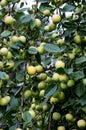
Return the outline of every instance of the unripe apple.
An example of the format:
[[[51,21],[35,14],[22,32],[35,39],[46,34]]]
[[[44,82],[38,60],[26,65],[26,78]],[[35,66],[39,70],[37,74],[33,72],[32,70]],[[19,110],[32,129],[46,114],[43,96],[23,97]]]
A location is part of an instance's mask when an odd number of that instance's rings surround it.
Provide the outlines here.
[[[57,33],[53,33],[51,36],[52,39],[54,39],[59,35]]]
[[[59,79],[60,75],[58,73],[54,73],[52,77],[53,80],[55,81],[59,81]]]
[[[38,104],[38,105],[35,106],[36,111],[37,110],[41,110],[42,106]]]
[[[54,23],[50,23],[49,27],[49,31],[52,31],[56,29],[56,25]]]
[[[52,17],[53,24],[54,23],[59,23],[61,21],[61,17],[60,14],[54,14]]]
[[[44,104],[42,108],[43,108],[43,111],[47,111],[48,109],[48,105],[46,104]]]
[[[47,77],[45,81],[47,83],[48,83],[52,82],[52,78],[48,76]]]
[[[24,93],[24,97],[27,98],[32,96],[32,94],[31,90],[26,90]]]
[[[37,124],[40,128],[42,125],[42,121],[37,121]]]
[[[86,78],[84,78],[82,79],[83,85],[85,85],[86,87]]]
[[[41,73],[36,77],[40,80],[46,80],[47,76],[47,74],[45,73]]]
[[[41,81],[38,85],[38,89],[44,89],[46,87],[46,83],[43,81]]]
[[[80,35],[76,35],[74,38],[74,42],[78,44],[82,43],[81,42],[81,36]]]
[[[67,19],[71,19],[72,17],[73,12],[65,12],[65,16]]]
[[[16,21],[15,20],[11,15],[6,15],[4,18],[5,25],[6,24],[11,25],[12,24]]]
[[[23,130],[20,128],[16,128],[16,130]]]
[[[86,121],[83,119],[81,119],[77,121],[77,126],[80,128],[86,128]]]
[[[67,85],[69,87],[73,87],[75,85],[75,81],[73,80],[68,80]]]
[[[41,26],[41,22],[40,19],[35,19],[36,23],[36,28],[39,28]]]
[[[0,61],[0,69],[4,68],[2,67],[4,66],[2,61]]]
[[[68,53],[68,57],[71,59],[74,59],[75,57],[75,53]]]
[[[60,45],[64,44],[64,40],[62,39],[58,39],[57,44]]]
[[[10,60],[12,58],[12,54],[9,50],[7,54],[5,57],[5,59]]]
[[[60,86],[62,89],[67,89],[67,84],[62,82],[61,81]]]
[[[68,80],[68,76],[65,74],[60,74],[59,79],[61,81],[67,82]]]
[[[49,32],[49,25],[46,25],[44,28],[45,31]]]
[[[6,75],[3,79],[4,81],[8,81],[9,79],[9,75],[7,73]]]
[[[44,54],[44,46],[41,45],[37,47],[37,52],[38,50],[39,54]]]
[[[26,37],[24,36],[20,36],[19,39],[22,43],[25,43],[26,41]]]
[[[27,69],[28,74],[31,75],[35,74],[36,72],[36,68],[33,66],[28,66]]]
[[[13,38],[11,39],[13,43],[19,41],[19,37],[15,35],[11,37]]]
[[[59,100],[59,99],[52,96],[50,99],[50,103],[52,104],[56,104]]]
[[[64,126],[59,126],[58,125],[57,130],[66,130]]]
[[[5,106],[9,103],[11,99],[10,96],[6,96],[0,99],[0,104],[1,106]]]
[[[31,115],[33,119],[36,115],[36,112],[35,114],[34,110],[30,110],[28,111]]]
[[[39,96],[42,97],[44,96],[45,92],[45,90],[40,90]]]
[[[43,67],[41,65],[37,65],[36,67],[36,71],[39,73],[41,73],[43,71]]]
[[[8,53],[8,49],[5,47],[4,47],[0,49],[0,53],[4,56],[6,56]]]
[[[31,107],[33,110],[36,106],[36,104],[34,102],[32,105],[31,103]]]
[[[70,113],[69,113],[65,115],[66,120],[68,121],[72,121],[73,119],[73,115]]]
[[[2,6],[6,6],[7,4],[7,0],[1,0],[0,5]]]
[[[0,88],[1,88],[3,84],[2,80],[0,80]]]
[[[14,66],[14,62],[12,61],[8,61],[6,65],[7,65],[7,69],[12,69]]]
[[[57,69],[60,68],[64,68],[65,67],[65,63],[63,61],[59,60],[57,60],[55,64],[55,68]]]
[[[43,11],[43,13],[45,16],[49,16],[50,14],[50,10],[46,9]]]
[[[61,119],[61,114],[58,112],[54,112],[52,116],[52,119],[57,121]]]

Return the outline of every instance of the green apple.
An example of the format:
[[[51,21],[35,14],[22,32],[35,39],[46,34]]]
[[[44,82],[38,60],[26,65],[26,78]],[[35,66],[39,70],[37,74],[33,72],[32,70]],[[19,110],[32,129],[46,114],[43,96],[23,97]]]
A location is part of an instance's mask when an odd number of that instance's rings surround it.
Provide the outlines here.
[[[86,86],[86,78],[83,78],[82,81],[84,86]]]
[[[53,24],[54,23],[59,23],[61,21],[61,17],[60,14],[54,14],[52,17]]]
[[[58,35],[57,33],[54,33],[51,35],[51,39],[55,39]]]
[[[5,59],[10,60],[12,58],[12,54],[9,50],[7,54],[5,57]]]
[[[61,114],[58,112],[54,112],[52,116],[52,119],[57,121],[61,119]]]
[[[26,90],[24,93],[24,97],[27,98],[32,96],[32,91],[30,90]]]
[[[41,81],[38,85],[38,89],[44,89],[46,87],[46,83],[43,81]]]
[[[49,30],[49,25],[46,25],[44,28],[45,31],[49,32],[50,28]]]
[[[74,38],[74,42],[78,44],[82,43],[81,42],[81,36],[77,34]]]
[[[3,79],[3,81],[9,81],[9,77],[10,78],[8,74],[6,74],[6,75]]]
[[[20,128],[16,128],[16,130],[23,130]]]
[[[57,44],[60,45],[64,44],[64,39],[58,39]]]
[[[61,68],[65,68],[65,63],[63,61],[59,60],[57,60],[55,64],[55,67],[56,69]]]
[[[33,110],[36,106],[36,104],[34,103],[33,104],[32,102],[31,107]]]
[[[43,11],[43,13],[45,16],[49,16],[50,14],[50,10],[46,9]]]
[[[75,81],[73,80],[68,80],[67,85],[69,87],[73,87],[75,85]]]
[[[39,95],[40,97],[44,97],[45,91],[46,90],[40,90]]]
[[[3,83],[1,79],[0,80],[0,89],[2,87]]]
[[[47,74],[45,73],[41,73],[36,77],[40,80],[46,80],[47,76]]]
[[[11,99],[10,96],[6,96],[0,99],[0,104],[1,106],[5,106],[9,103]]]
[[[15,35],[11,37],[13,38],[11,39],[12,41],[12,43],[19,41],[19,37]]]
[[[52,104],[56,104],[59,100],[59,99],[52,96],[51,95],[50,102]]]
[[[39,104],[35,106],[35,109],[39,111],[40,109],[41,111],[42,106]]]
[[[37,50],[39,54],[44,54],[44,46],[41,45],[37,47]]]
[[[28,111],[30,115],[31,113],[31,115],[33,119],[36,115],[36,114],[34,110],[29,110],[30,111]]]
[[[5,24],[10,25],[14,23],[15,21],[15,19],[10,15],[6,15],[4,18],[4,20]]]
[[[70,113],[69,113],[65,115],[65,119],[68,121],[72,121],[73,119],[73,115]]]
[[[31,65],[32,66],[27,66],[27,71],[29,75],[34,75],[36,72],[36,68],[35,67]]]
[[[40,128],[42,125],[42,121],[40,120],[41,121],[37,121],[37,124]]]
[[[4,47],[0,49],[0,53],[4,56],[6,56],[8,53],[8,49],[5,47]]]
[[[86,128],[86,121],[83,119],[79,119],[77,122],[77,126],[80,128]]]
[[[45,81],[47,83],[48,83],[52,82],[52,78],[48,76],[47,77]]]
[[[58,73],[54,73],[52,77],[53,80],[55,81],[59,81],[60,75]]]
[[[49,31],[52,31],[56,29],[56,25],[54,23],[50,23],[49,26]]]
[[[43,67],[41,65],[37,65],[36,67],[36,71],[39,73],[41,73],[43,71]]]
[[[47,104],[43,104],[42,108],[44,110],[42,111],[47,111],[48,109],[48,105]]]
[[[24,36],[20,36],[19,39],[22,43],[26,43],[26,37]]]
[[[69,81],[68,80],[68,76],[65,74],[60,74],[59,76],[59,80],[65,82]]]
[[[12,69],[14,66],[14,62],[12,61],[8,61],[6,65],[7,65],[7,69]]]
[[[68,56],[71,60],[75,58],[75,53],[71,53],[73,52],[69,53],[68,52]]]
[[[4,65],[2,61],[0,61],[0,69],[2,69]]]
[[[35,19],[36,24],[36,28],[40,28],[40,27],[42,23],[41,23],[40,19]]]
[[[61,81],[60,86],[62,89],[67,89],[67,84],[63,82],[62,83]]]
[[[57,130],[65,130],[67,129],[63,126],[59,126],[58,125]]]
[[[57,99],[58,97],[59,101],[63,101],[65,99],[65,95],[63,91],[58,92],[60,91],[57,92]]]
[[[7,0],[1,0],[0,5],[2,6],[6,6],[7,4]]]

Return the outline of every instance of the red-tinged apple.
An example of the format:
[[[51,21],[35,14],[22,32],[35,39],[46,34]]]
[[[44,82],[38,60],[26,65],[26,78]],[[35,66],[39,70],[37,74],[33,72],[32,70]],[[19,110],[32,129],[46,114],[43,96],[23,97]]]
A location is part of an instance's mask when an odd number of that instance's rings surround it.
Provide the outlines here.
[[[9,25],[13,24],[16,20],[10,15],[6,15],[4,18],[4,20],[5,24]]]
[[[83,119],[79,119],[77,122],[77,126],[82,129],[82,128],[86,128],[86,121]]]
[[[43,13],[45,16],[49,16],[50,14],[50,10],[46,9],[43,11]]]
[[[22,43],[26,43],[26,37],[24,36],[20,36],[19,39]]]
[[[59,126],[58,125],[57,130],[66,130],[65,126]]]
[[[60,14],[54,14],[52,17],[53,24],[54,23],[59,23],[61,21],[61,17]]]
[[[36,68],[33,66],[28,66],[27,69],[28,74],[30,75],[34,75],[36,72]]]
[[[8,53],[8,49],[5,47],[4,47],[0,49],[0,53],[4,56],[6,56]]]
[[[35,19],[36,24],[36,28],[39,28],[40,27],[42,23],[41,23],[40,19]]]
[[[57,121],[61,119],[61,114],[58,112],[54,112],[52,116],[52,119]]]

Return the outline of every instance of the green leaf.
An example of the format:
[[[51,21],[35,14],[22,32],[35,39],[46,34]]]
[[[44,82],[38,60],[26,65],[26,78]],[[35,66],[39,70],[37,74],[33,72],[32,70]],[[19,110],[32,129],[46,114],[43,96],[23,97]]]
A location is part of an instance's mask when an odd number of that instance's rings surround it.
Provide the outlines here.
[[[83,72],[84,71],[77,71],[72,74],[73,78],[78,79],[76,80],[83,78],[85,76]]]
[[[79,58],[76,58],[75,63],[76,64],[80,64],[81,63],[86,62],[86,57],[83,56]]]
[[[86,94],[85,94],[80,98],[80,102],[82,106],[86,105]]]
[[[28,113],[30,112],[26,111],[23,113],[23,119],[24,121],[29,123],[32,119],[32,116]]]
[[[45,50],[51,53],[54,53],[61,52],[60,48],[56,45],[52,44],[45,44],[44,47]]]
[[[69,99],[67,102],[62,105],[62,109],[66,108],[70,106],[74,106],[72,105],[76,104],[76,100],[72,99]]]
[[[15,130],[17,127],[17,125],[13,125],[15,126],[12,126],[8,129],[11,130]]]
[[[17,61],[16,60],[15,65],[13,69],[15,70],[18,66],[24,62],[25,61]]]
[[[0,79],[4,79],[5,78],[7,74],[4,72],[0,71]]]
[[[71,5],[66,4],[62,9],[63,11],[68,12],[74,10],[75,7]]]
[[[21,23],[29,23],[30,22],[32,18],[31,15],[27,14],[25,15],[23,15],[20,19]]]
[[[31,46],[28,50],[28,53],[31,54],[37,54],[37,52],[36,48],[32,47]]]
[[[31,30],[35,27],[36,23],[35,19],[32,19],[30,22],[30,26]]]
[[[17,98],[13,97],[11,97],[11,99],[10,104],[11,108],[15,110],[18,106],[19,105],[18,100]]]
[[[51,96],[56,92],[57,88],[57,86],[53,86],[55,87],[50,88],[50,90],[47,90],[49,91],[45,94],[45,98],[49,98]]]
[[[11,32],[7,30],[5,30],[5,31],[1,33],[1,37],[5,37],[9,36]]]
[[[44,66],[46,66],[50,64],[51,62],[51,57],[47,57],[43,63],[44,63]]]
[[[85,86],[84,86],[81,84],[79,84],[79,85],[75,87],[75,94],[80,97],[86,92],[86,90]]]
[[[42,3],[39,8],[40,11],[42,12],[47,9],[50,10],[53,8],[47,3],[46,5],[46,3]]]
[[[47,3],[51,1],[52,0],[39,0],[40,3]]]

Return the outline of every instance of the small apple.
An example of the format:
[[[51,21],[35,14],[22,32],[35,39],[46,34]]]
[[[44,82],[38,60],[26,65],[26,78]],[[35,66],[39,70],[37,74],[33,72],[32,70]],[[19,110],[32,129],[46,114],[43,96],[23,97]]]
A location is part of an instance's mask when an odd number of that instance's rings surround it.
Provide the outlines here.
[[[12,24],[16,21],[15,20],[11,15],[6,15],[4,18],[5,25],[6,24],[11,25]]]
[[[44,28],[45,31],[49,32],[49,25],[46,25]]]
[[[7,65],[7,69],[12,69],[14,66],[14,62],[12,61],[8,61],[6,65]]]
[[[19,37],[15,35],[11,37],[13,38],[11,39],[14,44],[16,42],[19,41]]]
[[[40,80],[46,80],[47,76],[47,74],[45,73],[41,73],[36,77]]]
[[[52,77],[53,80],[55,81],[59,81],[59,79],[60,75],[58,73],[54,73]]]
[[[9,81],[9,77],[10,78],[8,74],[6,74],[6,75],[3,79],[3,81]]]
[[[2,67],[4,66],[2,61],[0,61],[0,69],[4,68]]]
[[[44,104],[42,108],[43,108],[43,111],[47,111],[48,109],[48,105],[46,104]]]
[[[52,78],[48,76],[47,77],[45,81],[47,83],[48,83],[52,82]]]
[[[0,104],[1,106],[5,106],[9,103],[11,99],[10,96],[6,96],[0,99]]]
[[[44,46],[41,45],[37,47],[37,50],[39,54],[44,54]]]
[[[57,121],[61,119],[61,114],[58,112],[54,112],[52,116],[52,119]]]
[[[24,93],[24,97],[27,98],[32,96],[32,94],[31,90],[26,90]]]
[[[36,68],[36,72],[41,73],[43,71],[43,67],[40,65],[38,65],[34,68]]]
[[[54,14],[52,17],[53,24],[54,23],[59,23],[61,21],[61,17],[60,14]]]
[[[65,67],[65,63],[63,61],[59,60],[57,60],[55,64],[55,68],[57,69],[60,68],[64,68]]]
[[[65,130],[67,129],[63,126],[59,126],[58,125],[57,130]]]
[[[16,128],[16,130],[23,130],[20,128]]]
[[[54,33],[51,35],[51,39],[55,39],[58,35],[57,33]]]
[[[49,16],[50,14],[50,10],[46,9],[43,11],[43,13],[45,16]]]
[[[78,44],[82,43],[81,42],[81,36],[77,34],[74,38],[74,42]]]
[[[68,80],[67,85],[69,87],[73,87],[75,85],[75,81],[73,80]]]
[[[54,23],[50,23],[49,26],[49,31],[52,31],[56,29],[56,25]]]
[[[40,97],[44,97],[45,91],[46,90],[40,90],[39,95]]]
[[[46,83],[43,81],[41,81],[38,85],[38,89],[44,89],[46,87]]]
[[[28,66],[27,69],[28,74],[30,75],[34,75],[36,72],[36,68],[33,66]]]
[[[50,103],[52,104],[56,104],[59,100],[59,99],[52,96],[50,99]]]
[[[0,49],[0,53],[4,56],[6,56],[8,53],[8,49],[5,47],[4,47]]]
[[[81,119],[77,121],[77,126],[80,128],[86,128],[86,121],[83,119]]]
[[[42,121],[40,120],[41,121],[37,121],[37,124],[40,128],[42,125]]]
[[[20,36],[19,39],[22,43],[25,43],[26,41],[26,37],[24,36]]]
[[[36,104],[34,102],[32,105],[31,103],[31,107],[33,110],[36,106]]]
[[[0,5],[2,6],[6,6],[7,4],[7,0],[1,0]]]
[[[69,113],[65,115],[66,120],[68,121],[72,121],[73,119],[73,115],[70,113]]]
[[[67,89],[67,84],[63,82],[62,83],[61,81],[60,86],[62,89]]]
[[[40,28],[41,24],[41,23],[40,19],[35,19],[36,24],[36,28]]]
[[[68,76],[65,74],[60,74],[59,76],[59,80],[65,82],[69,81],[68,80]]]
[[[59,45],[63,45],[64,43],[64,39],[58,39],[57,44]]]
[[[84,86],[86,86],[86,78],[83,78],[82,81]]]
[[[41,111],[42,106],[39,104],[35,106],[35,109],[39,111],[40,109]]]
[[[68,52],[68,56],[71,60],[75,58],[75,53],[71,53],[73,52],[69,53]]]
[[[12,58],[12,54],[9,50],[7,54],[5,57],[5,59],[10,60]]]
[[[31,115],[33,119],[36,115],[36,112],[35,114],[34,110],[30,110],[28,111]]]

